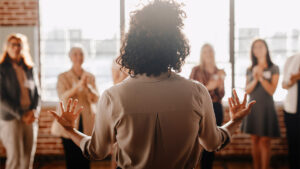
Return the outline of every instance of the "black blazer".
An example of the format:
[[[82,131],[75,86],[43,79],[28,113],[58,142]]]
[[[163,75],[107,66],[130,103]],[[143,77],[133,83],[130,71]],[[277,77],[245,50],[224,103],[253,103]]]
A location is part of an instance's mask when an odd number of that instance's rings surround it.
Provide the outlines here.
[[[20,100],[20,88],[16,73],[11,63],[11,59],[7,56],[3,63],[1,64],[0,65],[0,119],[5,120],[21,119],[22,115],[28,110],[23,110],[21,109]],[[39,91],[37,74],[34,72],[33,68],[29,68],[25,65],[23,59],[20,63],[23,67],[28,80],[34,82],[34,87],[30,88],[28,88],[30,95],[31,104],[29,110],[35,109],[37,110],[36,113],[39,113],[40,105],[40,93]]]

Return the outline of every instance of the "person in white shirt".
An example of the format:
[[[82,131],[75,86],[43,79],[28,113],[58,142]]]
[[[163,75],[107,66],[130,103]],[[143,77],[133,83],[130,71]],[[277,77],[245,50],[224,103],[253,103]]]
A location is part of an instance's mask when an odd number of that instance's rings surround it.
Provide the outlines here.
[[[300,54],[298,54],[288,58],[285,64],[284,69],[283,80],[282,87],[288,91],[284,103],[284,114],[286,129],[289,151],[289,155],[288,153],[289,159],[290,169],[300,169],[300,162],[299,158],[300,154],[300,97],[300,88],[299,90],[300,82]]]

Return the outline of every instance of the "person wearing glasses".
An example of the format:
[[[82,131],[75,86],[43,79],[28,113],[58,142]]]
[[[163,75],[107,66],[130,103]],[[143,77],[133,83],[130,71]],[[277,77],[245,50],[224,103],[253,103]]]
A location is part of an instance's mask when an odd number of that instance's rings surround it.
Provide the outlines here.
[[[36,147],[38,127],[37,119],[40,111],[40,98],[37,74],[34,70],[34,65],[29,52],[29,48],[26,36],[18,33],[9,35],[6,41],[3,54],[0,58],[0,134],[0,138],[6,150],[6,163],[5,165],[6,169],[32,169]]]

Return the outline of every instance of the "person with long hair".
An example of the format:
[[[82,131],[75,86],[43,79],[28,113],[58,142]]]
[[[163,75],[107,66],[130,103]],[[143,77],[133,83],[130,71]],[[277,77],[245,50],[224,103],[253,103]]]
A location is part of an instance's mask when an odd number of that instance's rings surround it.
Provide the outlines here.
[[[81,112],[81,113],[76,120],[76,128],[87,135],[91,135],[93,130],[95,115],[95,104],[97,103],[99,96],[94,75],[88,72],[81,67],[84,62],[84,52],[81,46],[77,45],[72,47],[69,52],[69,56],[72,63],[71,69],[63,73],[58,76],[57,87],[57,91],[59,99],[63,101],[67,101],[69,97],[70,98],[78,99],[80,102],[80,106],[85,107],[85,110]],[[67,133],[63,127],[55,120],[51,129],[52,134],[61,137],[64,148],[67,169],[90,169],[90,161],[84,157],[80,150],[73,142],[69,137]]]
[[[39,85],[36,71],[34,71],[34,65],[29,52],[29,48],[26,36],[18,33],[9,35],[4,46],[3,54],[0,58],[0,115],[0,138],[6,150],[6,169],[32,169],[36,147],[38,126],[37,120],[40,110],[40,104]]]
[[[113,159],[117,161],[118,168],[128,168],[135,169],[146,168],[169,169],[188,169],[195,168],[199,160],[202,146],[209,151],[220,150],[230,142],[231,136],[239,126],[244,116],[248,114],[255,101],[246,106],[246,96],[241,104],[237,97],[230,99],[231,120],[222,127],[217,127],[210,95],[206,88],[200,83],[184,78],[178,74],[190,50],[189,44],[182,31],[185,14],[180,3],[170,0],[156,0],[150,2],[141,9],[134,11],[131,16],[130,27],[122,46],[118,62],[127,71],[130,77],[118,84],[104,91],[98,103],[94,130],[91,137],[85,135],[74,128],[76,119],[83,108],[77,108],[78,100],[69,99],[66,107],[61,103],[61,115],[51,111],[53,115],[66,130],[69,136],[88,158],[103,159],[113,151]]]
[[[204,44],[201,49],[200,58],[200,64],[194,67],[190,75],[190,79],[196,80],[197,81],[203,84],[208,90],[210,95],[213,102],[213,106],[216,119],[216,124],[221,127],[223,120],[223,116],[222,97],[223,99],[225,93],[224,88],[224,84],[225,72],[217,67],[216,65],[215,58],[215,53],[213,47],[209,44]],[[209,152],[204,150],[202,154],[202,157],[200,161],[201,169],[211,169],[213,165],[214,156],[214,152]]]
[[[279,67],[272,62],[269,50],[266,41],[262,39],[257,39],[252,43],[251,50],[251,59],[252,63],[251,67],[247,69],[247,74],[246,87],[245,89],[246,93],[250,95],[250,100],[255,100],[259,103],[252,107],[253,108],[250,115],[245,118],[242,125],[242,131],[251,135],[252,147],[252,153],[254,169],[268,169],[270,161],[271,154],[270,143],[270,139],[273,138],[280,137],[280,133],[277,114],[273,98],[273,94],[275,93],[278,83],[279,75]]]

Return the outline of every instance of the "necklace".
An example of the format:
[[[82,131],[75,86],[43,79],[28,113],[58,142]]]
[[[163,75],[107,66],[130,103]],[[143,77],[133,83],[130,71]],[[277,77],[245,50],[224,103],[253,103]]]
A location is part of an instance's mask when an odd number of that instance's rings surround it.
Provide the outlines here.
[[[75,72],[73,68],[71,70],[78,80],[82,79],[81,78],[81,75],[79,75]],[[82,74],[82,73],[81,72],[81,74]]]

